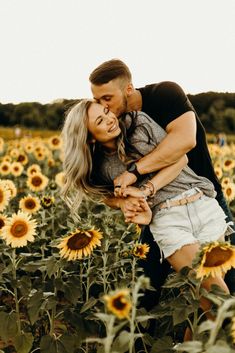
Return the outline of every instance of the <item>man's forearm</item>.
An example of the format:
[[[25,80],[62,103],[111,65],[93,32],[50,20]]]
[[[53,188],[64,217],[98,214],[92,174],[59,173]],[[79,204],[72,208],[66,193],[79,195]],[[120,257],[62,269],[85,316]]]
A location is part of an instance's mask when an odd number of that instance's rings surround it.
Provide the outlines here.
[[[175,163],[160,170],[151,180],[154,186],[155,192],[159,190],[170,183],[179,175],[182,170],[187,164],[188,159],[187,159],[186,155],[182,157]]]
[[[155,149],[147,155],[140,159],[136,164],[138,170],[140,174],[145,174],[159,170],[176,162],[184,155],[192,149],[196,144],[196,123],[195,116],[193,112],[187,112],[177,119],[169,124],[166,129],[167,135]]]

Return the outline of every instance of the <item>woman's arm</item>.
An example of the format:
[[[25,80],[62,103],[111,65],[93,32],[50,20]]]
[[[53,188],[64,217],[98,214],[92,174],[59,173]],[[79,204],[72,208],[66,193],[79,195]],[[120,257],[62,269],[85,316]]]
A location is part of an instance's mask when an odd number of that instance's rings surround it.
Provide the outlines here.
[[[141,197],[141,194],[147,197],[155,193],[162,188],[167,185],[171,182],[179,175],[183,168],[187,165],[188,159],[186,155],[182,157],[179,160],[173,164],[162,169],[157,173],[154,176],[154,177],[150,180],[152,185],[153,183],[152,191],[150,185],[145,187],[145,189],[142,188],[142,190],[129,186],[125,188],[121,187],[118,190],[116,196],[121,197],[133,196],[134,197]]]

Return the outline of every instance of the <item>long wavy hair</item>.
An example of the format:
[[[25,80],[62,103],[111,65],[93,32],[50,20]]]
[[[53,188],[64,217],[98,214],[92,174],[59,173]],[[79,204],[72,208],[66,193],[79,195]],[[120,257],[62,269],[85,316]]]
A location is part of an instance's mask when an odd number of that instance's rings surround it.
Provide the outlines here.
[[[88,130],[88,111],[91,105],[96,102],[91,99],[82,99],[67,110],[64,125],[62,131],[62,137],[64,145],[64,156],[63,167],[65,175],[64,181],[64,185],[61,192],[62,196],[72,211],[76,211],[84,198],[99,200],[105,197],[113,196],[113,185],[108,184],[102,177],[100,168],[104,155],[104,150],[101,144],[97,141],[92,144],[92,137]],[[135,147],[130,144],[128,138],[132,133],[135,128],[135,123],[136,112],[131,112],[129,115],[131,119],[131,124],[127,130],[124,122],[125,114],[119,121],[121,132],[117,139],[117,151],[119,159],[125,164],[128,164],[135,160],[139,159],[143,156]]]

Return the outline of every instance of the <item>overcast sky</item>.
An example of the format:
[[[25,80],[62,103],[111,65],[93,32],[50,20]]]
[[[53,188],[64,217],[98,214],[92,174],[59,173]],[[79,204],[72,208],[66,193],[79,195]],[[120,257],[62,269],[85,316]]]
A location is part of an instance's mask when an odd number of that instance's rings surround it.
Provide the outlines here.
[[[0,103],[35,101],[45,103],[62,98],[70,99],[75,98],[91,97],[88,79],[89,73],[102,62],[114,58],[119,58],[126,62],[133,74],[133,82],[136,87],[164,80],[170,80],[179,83],[187,93],[193,94],[208,91],[235,92],[235,0],[0,0]]]

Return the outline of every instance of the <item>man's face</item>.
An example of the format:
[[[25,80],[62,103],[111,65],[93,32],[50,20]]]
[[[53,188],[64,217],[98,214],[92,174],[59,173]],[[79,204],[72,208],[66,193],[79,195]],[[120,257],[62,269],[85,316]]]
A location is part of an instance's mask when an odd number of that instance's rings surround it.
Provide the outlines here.
[[[118,117],[119,116],[123,113],[128,111],[127,96],[127,85],[123,89],[123,85],[121,85],[120,80],[116,79],[117,80],[112,80],[107,83],[101,85],[97,85],[91,84],[91,90],[93,94],[94,99],[101,104],[106,107],[111,111]]]

